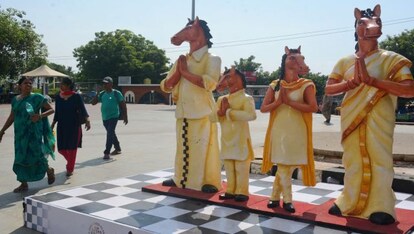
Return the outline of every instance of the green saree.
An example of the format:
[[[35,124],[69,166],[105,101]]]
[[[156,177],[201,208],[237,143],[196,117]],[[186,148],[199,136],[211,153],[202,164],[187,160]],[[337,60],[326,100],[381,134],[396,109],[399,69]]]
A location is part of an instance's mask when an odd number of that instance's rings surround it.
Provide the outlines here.
[[[54,159],[53,147],[55,140],[47,117],[35,122],[30,121],[30,115],[28,112],[27,107],[32,107],[35,114],[39,114],[43,106],[47,101],[42,95],[33,93],[19,101],[16,96],[12,101],[12,109],[14,116],[14,130],[15,138],[14,142],[15,148],[15,158],[13,166],[13,170],[17,176],[17,181],[24,182],[37,181],[43,179],[48,168],[47,156],[50,155]]]

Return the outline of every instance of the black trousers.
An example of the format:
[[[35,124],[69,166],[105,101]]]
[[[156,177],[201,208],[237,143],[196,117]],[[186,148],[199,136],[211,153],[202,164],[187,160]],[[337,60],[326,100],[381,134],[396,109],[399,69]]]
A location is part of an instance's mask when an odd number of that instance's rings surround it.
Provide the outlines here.
[[[104,153],[105,154],[109,154],[113,144],[115,149],[116,150],[121,151],[120,144],[116,135],[115,130],[118,122],[118,118],[115,118],[111,119],[105,120],[104,119],[103,124],[107,132],[106,143],[106,147]]]

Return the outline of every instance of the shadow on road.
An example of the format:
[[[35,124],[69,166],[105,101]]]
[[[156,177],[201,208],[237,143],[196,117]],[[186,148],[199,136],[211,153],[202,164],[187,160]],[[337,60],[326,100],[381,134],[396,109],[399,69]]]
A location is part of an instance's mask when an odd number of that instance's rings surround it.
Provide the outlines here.
[[[33,182],[29,182],[29,189],[27,192],[19,193],[15,193],[12,191],[5,193],[0,195],[0,210],[3,209],[13,206],[15,206],[14,202],[15,203],[19,201],[23,201],[24,197],[26,197],[31,196],[36,194],[40,191],[46,188],[57,185],[65,185],[67,179],[66,174],[67,173],[62,172],[60,173],[56,173],[55,175],[56,179],[54,183],[52,185],[48,185],[47,182],[47,177],[39,181]],[[18,187],[20,182],[16,181],[16,182],[16,187]]]

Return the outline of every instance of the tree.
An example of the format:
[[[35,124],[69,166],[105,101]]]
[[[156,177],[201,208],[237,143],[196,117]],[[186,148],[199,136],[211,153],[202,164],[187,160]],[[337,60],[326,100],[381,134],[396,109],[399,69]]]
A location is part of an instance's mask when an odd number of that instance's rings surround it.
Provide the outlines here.
[[[323,75],[320,74],[322,73],[312,73],[310,72],[306,77],[314,82],[316,90],[316,94],[317,98],[318,99],[322,100],[322,96],[324,95],[325,91],[324,91],[328,77],[329,76]]]
[[[67,75],[72,78],[76,76],[75,72],[71,69],[73,68],[69,66],[67,68],[66,66],[54,63],[48,63],[47,65],[52,69]]]
[[[256,81],[256,85],[268,85],[274,80],[278,79],[280,72],[280,68],[275,71],[271,72],[265,71],[262,70],[264,69],[258,69],[260,70],[256,72],[257,79]]]
[[[254,72],[256,75],[256,80],[255,84],[257,85],[264,84],[267,79],[269,75],[268,72],[264,74],[261,63],[252,62],[256,58],[252,55],[250,55],[247,59],[241,58],[240,57],[239,62],[235,61],[234,62],[236,69],[240,71],[245,73],[248,72]]]
[[[252,55],[247,58],[248,59],[241,58],[240,57],[239,62],[234,61],[236,68],[242,72],[256,72],[260,67],[261,69],[261,65],[262,64],[258,63],[252,61],[256,58]]]
[[[100,80],[107,75],[115,78],[119,76],[131,76],[133,83],[143,83],[144,78],[150,78],[153,83],[158,83],[164,78],[160,74],[166,72],[168,59],[163,50],[157,48],[151,41],[147,40],[142,35],[136,35],[132,32],[127,30],[118,30],[109,33],[101,32],[95,33],[95,40],[89,42],[85,45],[75,49],[73,53],[78,62],[77,66],[80,71],[80,76],[89,81],[95,81]]]
[[[45,45],[41,41],[41,36],[34,31],[34,25],[28,20],[24,18],[25,12],[10,8],[3,10],[0,7],[0,80],[8,78],[11,79],[15,79],[19,74],[37,67],[46,63],[47,49]]]

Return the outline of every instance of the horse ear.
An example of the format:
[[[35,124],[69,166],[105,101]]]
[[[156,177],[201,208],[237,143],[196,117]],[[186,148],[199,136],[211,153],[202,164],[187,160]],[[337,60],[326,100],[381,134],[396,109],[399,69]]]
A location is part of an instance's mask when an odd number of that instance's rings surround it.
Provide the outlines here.
[[[290,52],[289,48],[286,46],[285,47],[285,54],[287,54],[287,56]]]
[[[188,23],[189,22],[192,20],[190,18],[186,18],[188,19]]]
[[[381,8],[379,4],[377,4],[374,8],[374,15],[378,17],[380,17],[381,13]]]
[[[356,20],[358,20],[362,18],[362,14],[360,10],[357,8],[355,8],[354,11],[354,15]]]
[[[199,18],[197,15],[194,21],[194,25],[198,25],[199,23]]]
[[[301,44],[297,49],[299,54],[301,53]]]

